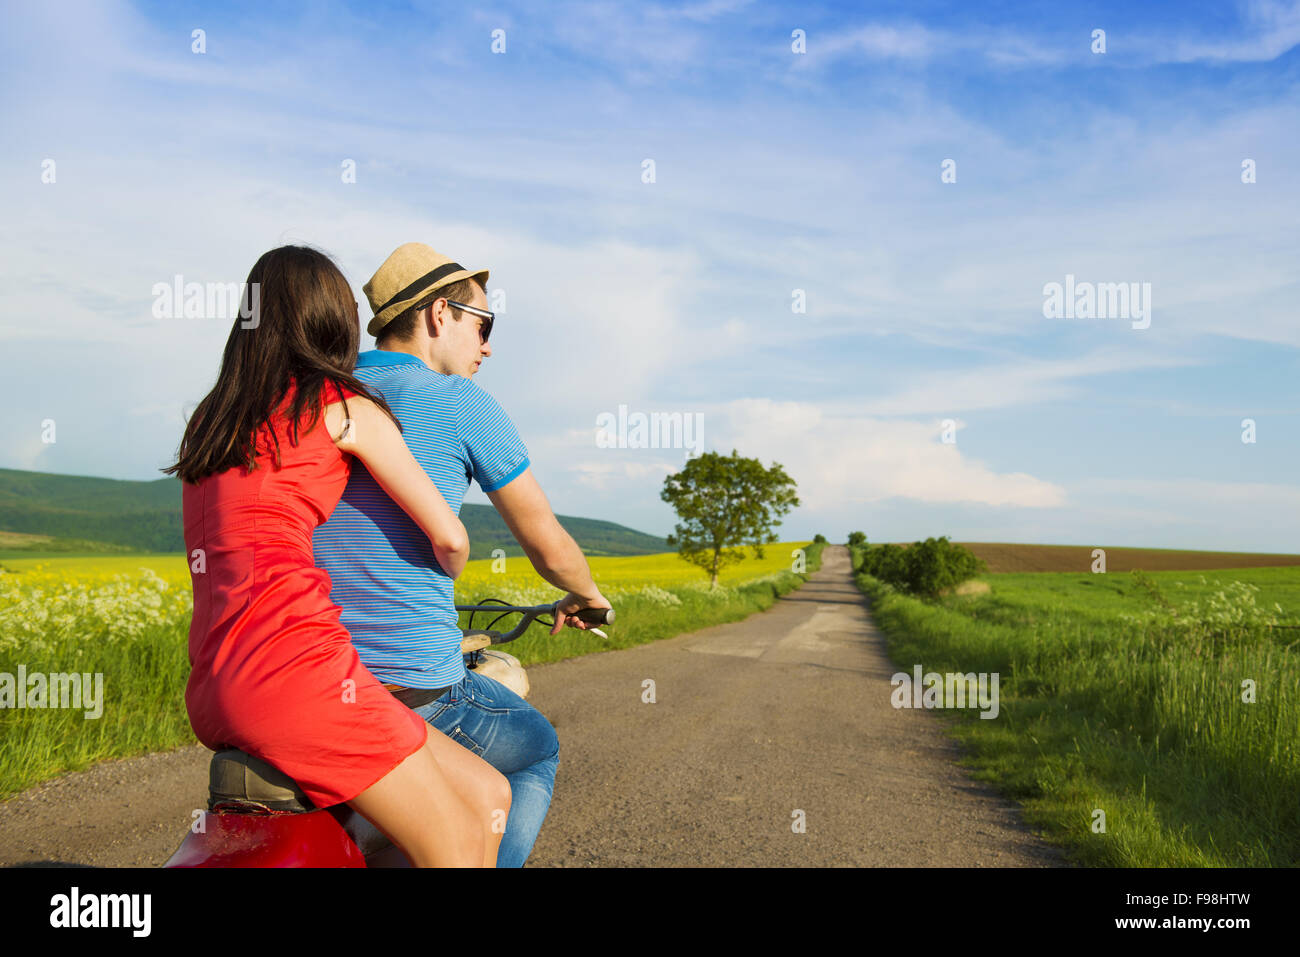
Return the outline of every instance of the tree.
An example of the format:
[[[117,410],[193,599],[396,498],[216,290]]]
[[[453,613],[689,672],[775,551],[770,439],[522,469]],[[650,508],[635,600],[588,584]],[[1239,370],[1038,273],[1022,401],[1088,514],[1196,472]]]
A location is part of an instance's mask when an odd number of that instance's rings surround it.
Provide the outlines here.
[[[847,542],[850,547],[865,547],[867,544],[867,536],[862,531],[854,531],[849,533]]]
[[[710,574],[711,585],[716,588],[719,570],[746,557],[736,546],[751,545],[757,558],[763,558],[762,545],[773,539],[773,528],[780,525],[780,517],[799,504],[794,483],[778,462],[766,469],[758,459],[739,457],[734,449],[729,457],[711,451],[690,459],[682,471],[666,477],[660,498],[672,505],[681,520],[667,540],[670,546],[676,545],[681,556]]]

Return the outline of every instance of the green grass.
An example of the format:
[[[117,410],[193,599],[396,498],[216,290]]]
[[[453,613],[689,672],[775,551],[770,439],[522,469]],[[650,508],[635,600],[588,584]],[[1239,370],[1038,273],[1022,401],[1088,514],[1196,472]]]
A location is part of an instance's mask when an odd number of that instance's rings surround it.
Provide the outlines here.
[[[76,672],[103,674],[103,704],[100,718],[85,718],[83,710],[56,708],[22,710],[0,709],[0,799],[60,773],[82,769],[98,761],[173,748],[194,741],[184,702],[184,690],[189,671],[185,634],[184,625],[150,627],[128,642],[108,642],[98,635],[78,636],[52,642],[39,650],[0,652],[0,672],[16,674],[19,663],[25,666],[27,673]]]
[[[190,613],[189,573],[183,555],[117,555],[8,560],[0,577],[0,673],[17,674],[19,664],[30,674],[56,672],[103,673],[103,716],[87,719],[83,710],[0,708],[0,800],[51,777],[84,768],[98,761],[169,749],[194,742],[183,698],[189,671],[187,641]],[[808,574],[820,567],[821,545],[769,545],[765,560],[751,559],[730,568],[721,588],[710,592],[705,575],[673,555],[590,560],[601,587],[618,611],[617,624],[608,628],[609,642],[572,628],[551,639],[540,624],[506,648],[527,664],[626,647],[741,618],[765,608],[807,578],[789,571],[791,547],[805,546]],[[526,559],[510,559],[510,574],[492,574],[490,562],[474,563],[458,583],[457,600],[464,604],[490,593],[521,604],[543,603],[560,594],[536,577]]]
[[[23,559],[49,557],[61,557],[73,554],[128,553],[134,551],[126,546],[77,539],[61,538],[45,535],[27,534],[0,530],[0,560],[7,558]]]
[[[978,719],[977,712],[954,712],[949,731],[971,750],[971,772],[1023,804],[1027,821],[1084,865],[1136,867],[1189,866],[1294,866],[1300,863],[1300,634],[1300,568],[1262,568],[1212,572],[1165,572],[1148,575],[1044,573],[985,576],[992,593],[931,603],[905,596],[866,576],[858,576],[900,671],[919,663],[929,672],[997,672],[1000,676],[1000,716],[993,720]],[[1242,702],[1242,680],[1256,681],[1256,704]],[[1095,809],[1105,811],[1105,833],[1095,833],[1091,826]]]

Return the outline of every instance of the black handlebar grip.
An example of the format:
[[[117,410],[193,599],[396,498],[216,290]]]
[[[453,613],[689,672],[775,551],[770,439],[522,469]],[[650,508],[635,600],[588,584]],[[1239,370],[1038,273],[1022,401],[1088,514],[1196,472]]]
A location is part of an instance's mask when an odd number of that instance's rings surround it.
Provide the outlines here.
[[[589,608],[578,611],[575,616],[588,625],[602,625],[607,624],[612,625],[615,620],[615,611],[611,608],[607,609],[601,608]]]

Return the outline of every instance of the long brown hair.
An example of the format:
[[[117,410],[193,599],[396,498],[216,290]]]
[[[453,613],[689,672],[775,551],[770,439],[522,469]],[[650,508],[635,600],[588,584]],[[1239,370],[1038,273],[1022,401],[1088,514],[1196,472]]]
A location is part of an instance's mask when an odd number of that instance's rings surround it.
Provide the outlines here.
[[[292,445],[297,445],[301,420],[308,431],[316,425],[322,411],[321,394],[326,381],[345,387],[372,400],[397,422],[385,401],[353,375],[360,337],[356,300],[343,274],[327,255],[311,247],[290,245],[268,251],[251,267],[240,308],[227,341],[216,384],[194,411],[187,424],[176,464],[161,470],[191,483],[234,467],[256,468],[256,434],[281,404],[293,383],[297,385],[288,412]],[[281,462],[278,432],[271,428],[277,469]]]

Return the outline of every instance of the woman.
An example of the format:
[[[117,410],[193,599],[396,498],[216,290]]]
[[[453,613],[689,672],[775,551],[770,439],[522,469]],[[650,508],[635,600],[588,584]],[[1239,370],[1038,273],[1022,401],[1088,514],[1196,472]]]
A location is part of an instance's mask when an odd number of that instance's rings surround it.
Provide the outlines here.
[[[292,777],[318,808],[346,802],[388,836],[416,866],[494,866],[501,835],[492,824],[508,815],[511,791],[504,776],[403,706],[362,666],[330,596],[330,579],[312,563],[311,534],[332,512],[346,486],[352,455],[361,459],[380,484],[428,535],[440,567],[454,578],[465,568],[469,545],[465,528],[412,456],[386,403],[353,376],[360,332],[356,301],[342,273],[327,256],[308,247],[284,246],[263,254],[248,275],[241,312],[229,336],[216,384],[190,417],[176,463],[165,471],[183,479],[183,519],[194,593],[186,703],[194,733],[209,748],[234,747],[255,755]]]

